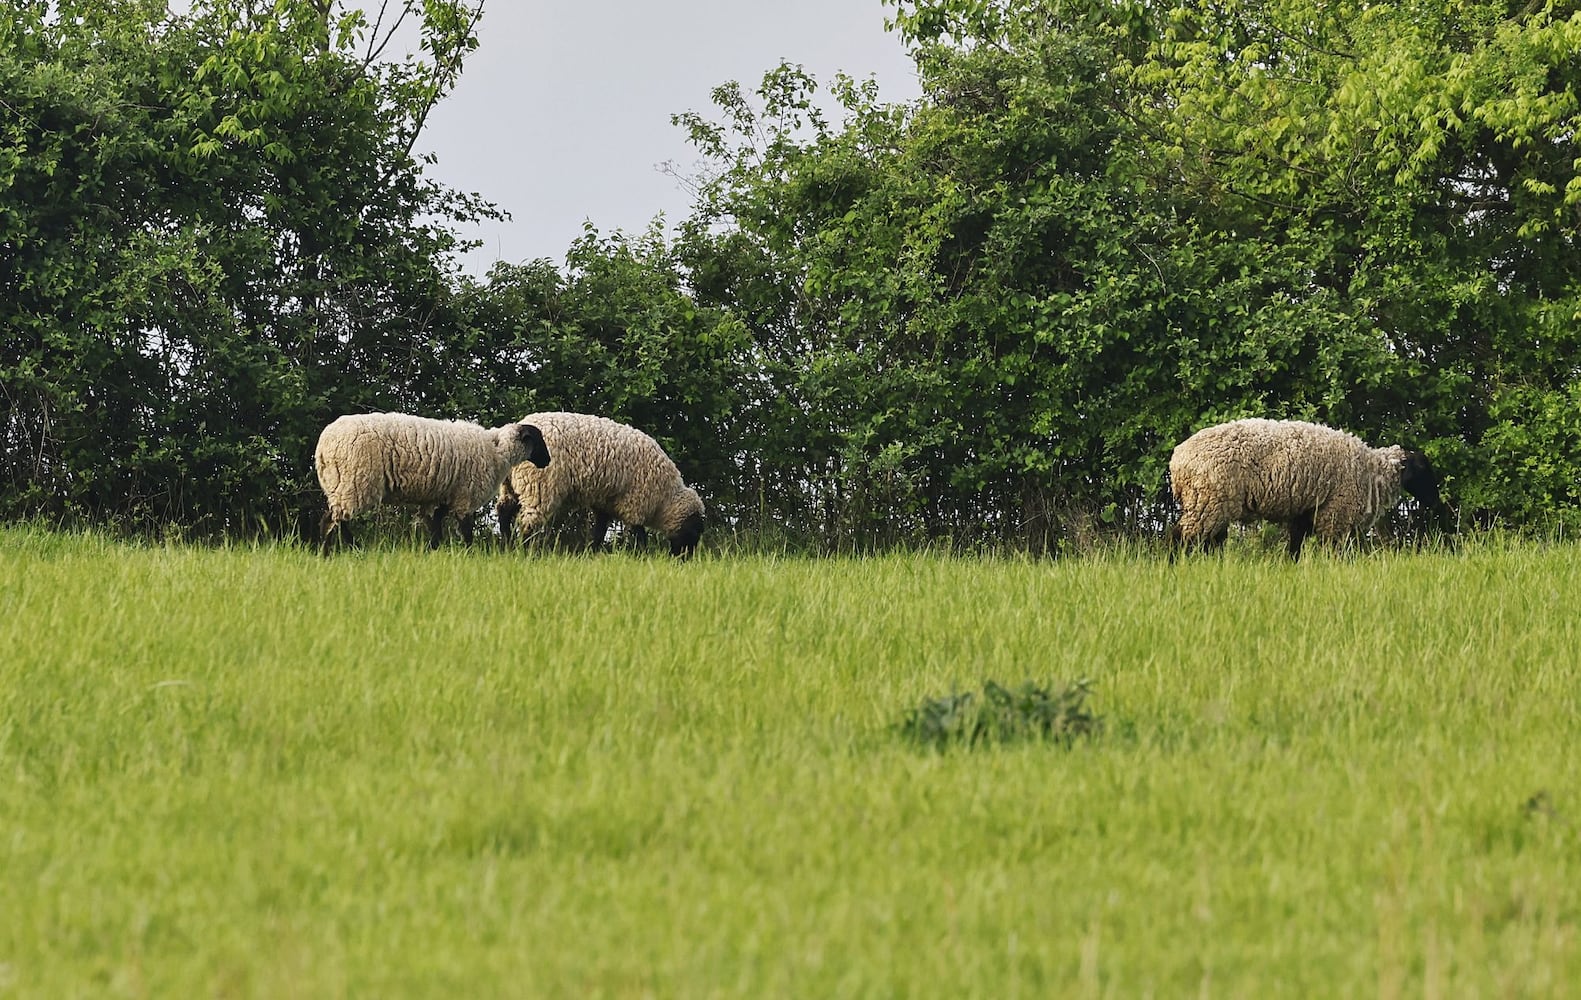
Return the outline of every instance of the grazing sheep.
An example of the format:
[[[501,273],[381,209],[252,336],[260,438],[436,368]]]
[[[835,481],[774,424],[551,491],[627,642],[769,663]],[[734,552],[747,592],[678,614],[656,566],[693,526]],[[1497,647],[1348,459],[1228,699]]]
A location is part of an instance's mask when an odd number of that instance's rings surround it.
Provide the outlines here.
[[[314,457],[316,474],[329,506],[321,522],[321,551],[327,552],[331,533],[338,529],[346,542],[352,541],[347,521],[387,502],[411,505],[433,512],[429,520],[431,549],[439,546],[446,513],[455,516],[464,540],[470,544],[473,537],[472,515],[485,503],[518,462],[544,467],[551,460],[539,428],[519,422],[488,430],[471,422],[434,420],[395,412],[340,416],[320,434]]]
[[[1373,448],[1351,434],[1313,423],[1252,418],[1234,421],[1200,430],[1175,448],[1170,463],[1171,488],[1182,514],[1170,534],[1171,548],[1198,546],[1208,551],[1223,545],[1231,521],[1263,520],[1289,525],[1288,554],[1295,560],[1308,533],[1333,543],[1367,530],[1398,503],[1403,489],[1434,510],[1441,509],[1437,476],[1425,455],[1396,446]]]
[[[526,464],[517,464],[501,487],[496,509],[503,537],[509,541],[511,526],[519,517],[524,535],[540,529],[563,510],[589,508],[595,513],[593,544],[601,545],[612,518],[629,525],[639,542],[645,541],[647,527],[663,532],[669,540],[671,554],[683,558],[694,553],[703,529],[704,506],[696,491],[686,486],[675,464],[652,437],[632,427],[604,417],[566,412],[533,413],[522,419],[540,428],[546,444],[556,458],[552,465],[542,470]]]

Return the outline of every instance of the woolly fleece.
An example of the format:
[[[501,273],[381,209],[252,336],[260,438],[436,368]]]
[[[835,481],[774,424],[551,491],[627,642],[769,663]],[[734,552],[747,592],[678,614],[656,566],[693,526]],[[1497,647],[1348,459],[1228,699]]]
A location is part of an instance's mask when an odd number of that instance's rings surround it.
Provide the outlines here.
[[[613,517],[634,528],[650,528],[664,533],[671,543],[672,553],[682,556],[694,548],[701,532],[704,506],[697,493],[685,484],[677,467],[653,437],[631,426],[597,415],[555,411],[529,414],[521,421],[539,427],[555,461],[543,470],[523,463],[515,466],[500,490],[498,507],[504,523],[515,502],[520,502],[519,522],[524,535],[536,531],[565,510],[592,509],[602,527]]]
[[[451,513],[462,525],[463,534],[470,540],[470,516],[488,500],[515,465],[541,457],[546,462],[541,436],[517,423],[491,429],[467,421],[443,421],[394,412],[341,416],[329,424],[321,434],[315,451],[315,471],[328,503],[324,539],[335,526],[388,502]],[[437,544],[439,517],[435,516],[434,540]]]
[[[1171,489],[1182,510],[1176,533],[1180,544],[1214,545],[1232,522],[1258,520],[1297,525],[1311,515],[1310,529],[1320,538],[1335,543],[1354,532],[1364,533],[1400,500],[1407,451],[1399,446],[1373,448],[1349,433],[1313,423],[1251,418],[1202,429],[1175,448],[1170,463]],[[1291,555],[1297,555],[1303,530],[1292,527]]]

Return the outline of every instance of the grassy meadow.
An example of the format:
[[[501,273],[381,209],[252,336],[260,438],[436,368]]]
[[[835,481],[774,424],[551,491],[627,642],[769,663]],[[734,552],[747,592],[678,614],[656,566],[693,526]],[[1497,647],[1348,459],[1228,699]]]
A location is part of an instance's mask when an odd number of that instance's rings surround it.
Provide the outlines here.
[[[0,536],[0,996],[1135,996],[1562,995],[1581,982],[1581,547],[1478,543],[1454,553],[1331,555],[1314,546],[1297,566],[1248,548],[1180,563],[1125,552],[1043,562],[908,554],[867,559],[594,557],[380,546],[323,559],[295,547],[164,548],[13,527]],[[937,752],[906,744],[895,727],[922,700],[996,681],[1057,683],[1089,677],[1103,733],[1069,748],[1041,743]]]

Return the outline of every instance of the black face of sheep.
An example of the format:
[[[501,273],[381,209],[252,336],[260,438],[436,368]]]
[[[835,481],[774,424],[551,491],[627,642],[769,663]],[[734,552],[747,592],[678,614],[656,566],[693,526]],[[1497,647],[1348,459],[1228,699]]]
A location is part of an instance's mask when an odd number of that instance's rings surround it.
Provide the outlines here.
[[[1439,479],[1428,458],[1423,453],[1407,450],[1401,474],[1401,488],[1428,508],[1436,511],[1443,510],[1443,505],[1439,492]]]
[[[516,433],[520,441],[528,446],[528,459],[535,467],[542,468],[548,465],[550,461],[550,455],[542,434],[538,427],[530,424],[518,424]]]
[[[684,559],[690,557],[695,551],[703,531],[703,516],[695,513],[688,516],[681,526],[669,539],[671,555]]]

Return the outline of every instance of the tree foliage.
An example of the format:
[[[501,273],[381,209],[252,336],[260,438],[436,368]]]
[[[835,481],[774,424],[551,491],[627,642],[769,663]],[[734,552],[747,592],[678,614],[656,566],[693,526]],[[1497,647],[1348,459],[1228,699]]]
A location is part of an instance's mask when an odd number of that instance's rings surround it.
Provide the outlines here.
[[[0,14],[0,389],[0,512],[81,515],[227,531],[287,523],[318,503],[307,463],[314,434],[335,413],[382,408],[497,421],[545,407],[602,412],[654,432],[699,487],[720,525],[849,549],[922,541],[1054,548],[1095,529],[1155,533],[1170,514],[1164,475],[1171,446],[1202,425],[1246,414],[1315,419],[1429,452],[1466,518],[1537,530],[1581,526],[1577,343],[1581,208],[1581,12],[1575,5],[1427,0],[1396,4],[1263,0],[891,0],[895,33],[915,58],[922,98],[886,103],[874,82],[838,77],[825,89],[793,63],[771,69],[755,88],[721,84],[711,112],[676,116],[704,158],[693,211],[674,234],[586,234],[556,263],[501,264],[480,280],[457,271],[455,225],[493,209],[430,181],[413,143],[476,43],[480,5],[410,0],[369,13],[323,0],[205,0],[180,17],[151,0],[11,4]],[[419,51],[398,59],[386,51],[396,14],[418,29]]]
[[[296,521],[313,494],[307,461],[317,429],[335,412],[386,407],[443,412],[449,405],[430,388],[450,348],[452,223],[491,211],[478,200],[446,191],[425,178],[411,143],[475,39],[465,5],[409,2],[400,13],[421,15],[422,54],[391,62],[372,58],[382,41],[359,11],[337,16],[326,0],[205,0],[181,17],[148,0],[87,3],[11,3],[0,17],[0,150],[0,288],[8,309],[0,365],[5,395],[0,462],[6,510],[116,518],[136,527],[177,522],[203,531],[277,530]]]
[[[591,226],[569,250],[563,270],[545,259],[520,265],[497,263],[482,282],[465,278],[459,307],[466,346],[456,360],[469,366],[460,381],[481,391],[466,400],[471,409],[501,408],[513,418],[535,411],[564,410],[601,414],[646,430],[664,446],[718,515],[736,516],[737,499],[727,488],[740,474],[744,392],[752,380],[748,341],[741,323],[719,309],[698,306],[689,295],[679,261],[656,226],[640,236],[604,236]]]
[[[1176,160],[1169,176],[1199,189],[1233,233],[1258,225],[1266,240],[1298,229],[1318,236],[1309,255],[1313,282],[1384,349],[1376,376],[1350,393],[1338,415],[1351,424],[1421,439],[1451,473],[1467,509],[1529,527],[1575,520],[1577,494],[1515,470],[1564,468],[1572,485],[1580,472],[1573,449],[1549,450],[1564,438],[1561,426],[1540,427],[1562,413],[1575,381],[1578,258],[1575,253],[1581,184],[1575,134],[1581,49],[1581,16],[1572,5],[1231,3],[1176,6],[1161,27],[1148,65],[1136,77],[1152,124]]]
[[[847,120],[834,130],[816,115],[809,81],[788,65],[768,75],[753,104],[735,87],[716,92],[723,120],[681,119],[716,165],[685,243],[701,298],[741,315],[762,352],[778,409],[761,426],[781,468],[785,518],[822,518],[823,535],[1012,538],[1034,546],[1072,534],[1083,518],[1149,529],[1168,516],[1163,472],[1171,444],[1208,422],[1250,414],[1325,420],[1375,439],[1424,446],[1448,472],[1465,511],[1530,527],[1575,518],[1577,472],[1562,414],[1574,397],[1576,76],[1581,17],[1561,6],[1219,2],[1169,4],[899,0],[894,21],[916,56],[925,96],[910,108],[886,106],[851,81],[836,82]]]

